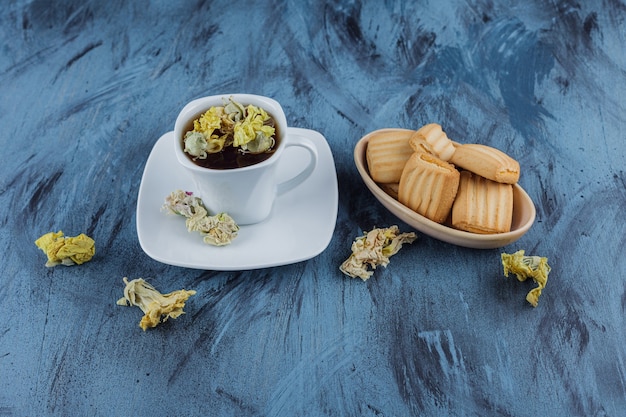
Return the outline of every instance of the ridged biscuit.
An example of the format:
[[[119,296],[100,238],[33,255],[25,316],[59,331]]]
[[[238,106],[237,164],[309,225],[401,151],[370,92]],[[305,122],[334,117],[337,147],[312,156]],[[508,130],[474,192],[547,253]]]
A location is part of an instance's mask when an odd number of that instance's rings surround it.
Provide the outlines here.
[[[454,166],[428,153],[416,152],[408,160],[402,173],[399,186],[398,197],[399,202],[427,218],[438,223],[443,223],[448,217],[458,189],[460,175]]]
[[[450,160],[454,165],[472,172],[486,178],[497,182],[509,184],[515,184],[519,180],[520,172],[520,166],[518,162],[503,152],[495,148],[480,144],[463,144],[456,147],[454,152]]]
[[[402,171],[406,162],[413,152],[408,142],[414,131],[408,130],[390,130],[377,132],[370,137],[366,151],[366,156],[369,172],[373,180],[378,183],[395,183],[399,182]]]
[[[509,232],[511,228],[513,205],[513,185],[493,181],[467,171],[462,171],[460,175],[460,182],[458,192],[452,208],[452,226],[457,229],[480,234],[489,234]]]
[[[430,123],[422,127],[413,134],[410,139],[409,142],[414,151],[418,152],[423,151],[434,155],[444,161],[449,161],[455,151],[455,148],[452,141],[447,136],[440,125],[435,123]]]

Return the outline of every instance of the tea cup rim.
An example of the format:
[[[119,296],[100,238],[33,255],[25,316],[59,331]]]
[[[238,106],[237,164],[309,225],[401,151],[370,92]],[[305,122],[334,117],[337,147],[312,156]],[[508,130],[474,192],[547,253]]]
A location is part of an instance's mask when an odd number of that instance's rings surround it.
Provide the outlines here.
[[[284,111],[278,101],[270,97],[252,94],[242,93],[228,93],[201,97],[194,99],[186,104],[181,110],[176,118],[174,130],[176,155],[179,162],[188,169],[199,172],[210,172],[223,175],[230,173],[247,171],[261,169],[278,161],[280,155],[285,147],[288,127]],[[181,135],[184,134],[183,130],[188,122],[213,106],[223,104],[223,99],[232,98],[236,101],[245,105],[252,104],[262,108],[272,115],[279,127],[278,131],[280,136],[278,146],[272,155],[264,161],[251,165],[243,167],[227,169],[217,169],[199,166],[192,161],[184,151],[181,142]]]

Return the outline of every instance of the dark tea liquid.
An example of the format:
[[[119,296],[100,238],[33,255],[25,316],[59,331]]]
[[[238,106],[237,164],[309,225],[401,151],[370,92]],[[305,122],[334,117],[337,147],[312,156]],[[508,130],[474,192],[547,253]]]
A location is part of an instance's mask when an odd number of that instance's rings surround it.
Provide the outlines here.
[[[265,124],[275,127],[275,144],[269,151],[257,154],[247,153],[243,153],[238,147],[228,146],[216,153],[209,153],[206,159],[193,159],[193,157],[185,153],[188,158],[195,164],[202,167],[221,170],[240,168],[260,163],[270,158],[278,147],[280,139],[279,128],[275,123],[273,116],[268,112],[270,118]],[[193,120],[197,119],[207,111],[203,111],[197,115],[188,123],[183,132],[183,137],[179,139],[184,149],[184,134],[189,131],[193,130]]]

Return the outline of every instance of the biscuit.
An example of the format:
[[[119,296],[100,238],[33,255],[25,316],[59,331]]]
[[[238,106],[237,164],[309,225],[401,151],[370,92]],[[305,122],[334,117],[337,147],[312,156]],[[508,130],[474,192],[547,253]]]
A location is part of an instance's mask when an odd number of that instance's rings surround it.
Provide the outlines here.
[[[399,202],[418,213],[437,223],[443,223],[448,217],[458,189],[460,175],[454,166],[428,153],[416,152],[408,160],[402,173],[399,185],[398,196]]]
[[[449,162],[459,167],[467,170],[486,178],[497,182],[509,184],[515,184],[519,180],[520,172],[520,166],[518,162],[503,152],[495,148],[480,144],[463,144],[455,147],[455,150]]]
[[[467,171],[462,171],[460,175],[460,182],[457,195],[452,208],[451,222],[454,228],[478,234],[489,234],[509,232],[511,228],[513,205],[513,185],[493,181]]]
[[[402,171],[406,162],[413,152],[408,142],[414,131],[408,130],[385,130],[373,133],[369,140],[366,152],[366,157],[370,175],[375,182],[380,183],[395,183],[399,182]]]
[[[415,152],[425,151],[434,155],[444,161],[449,161],[455,151],[455,148],[452,141],[447,136],[439,124],[431,123],[422,127],[411,136],[409,143]]]

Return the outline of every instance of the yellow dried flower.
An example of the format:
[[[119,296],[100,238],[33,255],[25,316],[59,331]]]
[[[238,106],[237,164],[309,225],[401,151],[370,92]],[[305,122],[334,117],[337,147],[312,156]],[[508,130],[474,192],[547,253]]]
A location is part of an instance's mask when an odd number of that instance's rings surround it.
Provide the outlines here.
[[[211,108],[198,118],[199,119],[194,120],[194,131],[201,133],[207,138],[210,138],[214,131],[215,130],[220,128],[223,111],[223,108],[215,107],[211,107]]]
[[[368,279],[373,275],[373,271],[369,271],[368,267],[374,269],[380,265],[385,267],[391,262],[389,258],[397,253],[401,248],[404,243],[411,243],[417,238],[416,234],[412,232],[406,233],[400,233],[398,226],[394,225],[387,228],[376,228],[355,239],[351,247],[352,253],[348,259],[340,266],[340,270],[345,274],[353,278],[360,278],[364,281]]]
[[[68,266],[75,265],[79,265],[89,261],[95,254],[95,241],[83,233],[75,237],[65,237],[62,231],[58,232],[52,232],[45,234],[35,241],[36,246],[42,250],[46,254],[48,259],[45,265],[51,267],[62,264]]]
[[[275,127],[264,124],[271,119],[270,115],[262,108],[251,105],[245,107],[230,97],[228,101],[224,100],[224,106],[213,106],[193,121],[193,130],[186,132],[184,137],[185,147],[184,151],[195,158],[205,159],[208,155],[220,152],[226,147],[233,146],[250,153],[261,153],[271,150],[275,144]]]
[[[125,276],[123,280],[126,285],[124,291],[124,296],[117,301],[117,305],[128,306],[138,306],[144,313],[139,325],[144,331],[149,328],[153,328],[170,318],[175,319],[184,313],[183,308],[188,298],[197,292],[193,290],[179,290],[166,294],[162,294],[151,285],[141,278],[134,279],[130,281]]]
[[[510,272],[515,274],[518,281],[522,282],[531,277],[538,285],[527,294],[526,299],[533,307],[537,307],[539,298],[546,285],[551,268],[548,264],[548,260],[546,257],[532,256],[525,256],[525,250],[520,250],[512,254],[501,253],[501,259],[505,275],[507,278]]]
[[[234,126],[234,137],[233,146],[237,146],[245,148],[245,145],[257,139],[257,134],[260,133],[266,137],[270,137],[274,135],[275,131],[273,127],[264,125],[265,121],[269,120],[269,116],[265,110],[261,108],[252,105],[248,105],[246,109],[247,113],[245,119]]]

